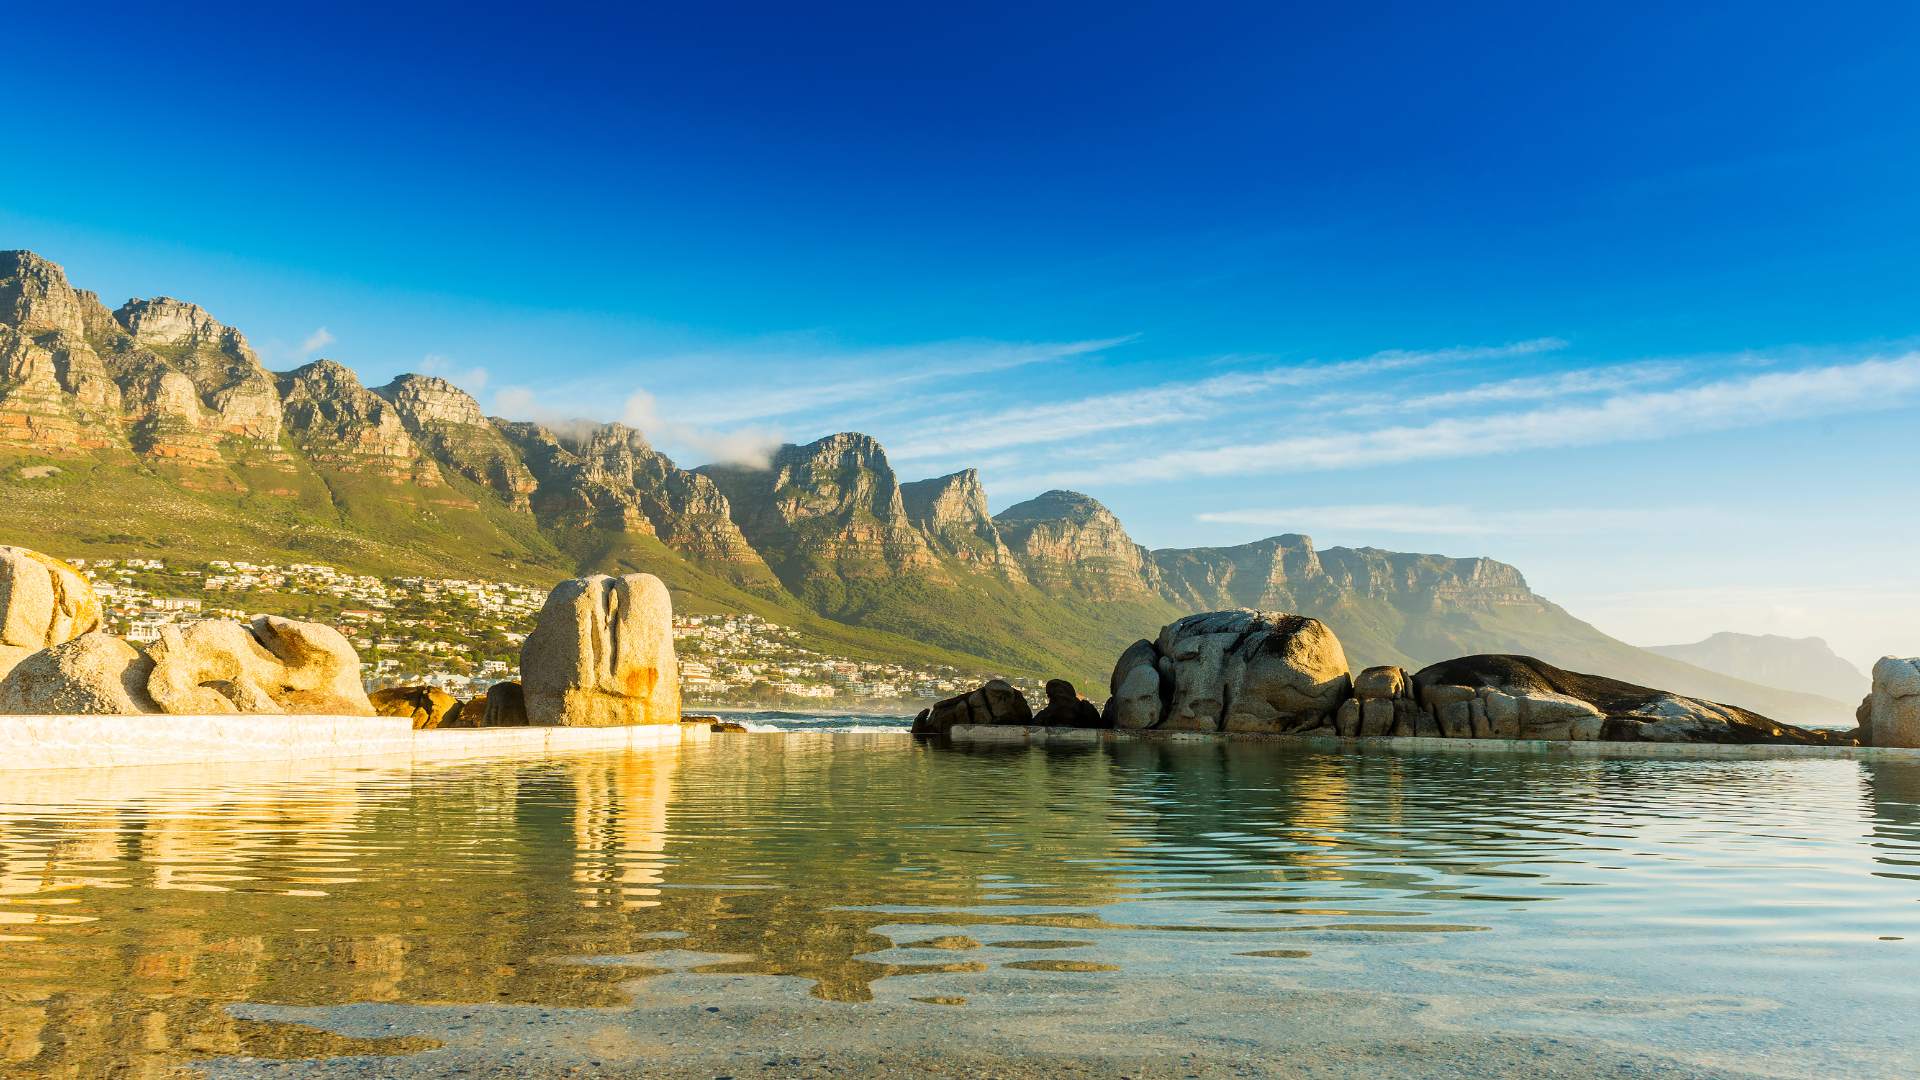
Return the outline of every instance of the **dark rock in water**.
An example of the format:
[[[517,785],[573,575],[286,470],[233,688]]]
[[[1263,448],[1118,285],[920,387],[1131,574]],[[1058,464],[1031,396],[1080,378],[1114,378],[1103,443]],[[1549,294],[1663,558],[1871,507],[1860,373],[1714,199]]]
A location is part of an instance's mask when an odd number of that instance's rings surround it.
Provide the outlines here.
[[[485,712],[478,726],[489,727],[529,726],[522,683],[516,682],[501,682],[493,685],[487,692]]]
[[[1471,735],[1484,730],[1493,737],[1575,740],[1692,742],[1735,744],[1772,743],[1815,745],[1849,743],[1844,733],[1811,730],[1783,724],[1747,710],[1594,675],[1567,671],[1532,657],[1505,654],[1468,656],[1431,665],[1413,676],[1415,694],[1437,718],[1444,733],[1454,737],[1463,723]]]
[[[1110,726],[1103,718],[1101,711],[1079,694],[1071,682],[1060,679],[1048,680],[1045,687],[1048,703],[1041,711],[1033,716],[1032,723],[1041,726],[1054,726],[1096,728]]]
[[[377,690],[368,695],[377,715],[410,718],[414,729],[419,730],[439,728],[460,705],[457,699],[436,687],[426,686],[398,686]]]
[[[737,722],[720,720],[716,718],[709,726],[711,731],[717,733],[748,733],[749,729],[744,725]]]
[[[1033,713],[1024,696],[1010,684],[1003,680],[995,679],[970,692],[937,702],[917,717],[912,730],[917,734],[945,734],[957,725],[1028,725],[1033,723]]]

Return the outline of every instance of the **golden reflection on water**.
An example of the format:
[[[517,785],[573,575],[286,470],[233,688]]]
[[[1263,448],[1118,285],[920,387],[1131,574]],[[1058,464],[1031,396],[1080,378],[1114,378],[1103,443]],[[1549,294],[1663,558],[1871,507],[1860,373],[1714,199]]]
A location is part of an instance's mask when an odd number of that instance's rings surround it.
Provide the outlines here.
[[[21,1075],[149,1077],[207,1055],[315,1056],[424,1050],[431,1040],[363,1040],[229,1016],[230,1002],[319,1005],[355,1002],[617,1006],[629,1000],[622,982],[679,967],[678,954],[707,955],[691,972],[795,975],[827,1001],[867,1002],[877,981],[906,974],[978,975],[996,969],[1129,977],[1124,935],[1230,936],[1237,955],[1303,962],[1319,949],[1245,948],[1264,933],[1388,941],[1523,926],[1530,905],[1591,902],[1579,889],[1617,864],[1649,865],[1730,845],[1749,863],[1766,849],[1753,835],[1777,826],[1853,880],[1857,848],[1912,901],[1920,769],[1845,763],[1783,799],[1778,772],[1751,766],[1288,753],[1244,745],[1133,743],[1098,751],[953,750],[894,736],[741,736],[683,749],[435,768],[267,767],[27,776],[0,781],[0,1069]],[[916,998],[975,1009],[992,1003],[972,992]]]

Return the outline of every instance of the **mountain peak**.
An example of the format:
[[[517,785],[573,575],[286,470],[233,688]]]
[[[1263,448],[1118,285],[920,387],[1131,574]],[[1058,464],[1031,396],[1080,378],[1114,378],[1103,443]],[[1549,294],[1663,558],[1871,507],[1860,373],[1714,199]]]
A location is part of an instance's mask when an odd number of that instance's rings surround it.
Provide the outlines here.
[[[148,299],[131,298],[113,313],[115,319],[139,344],[153,346],[204,345],[218,347],[244,341],[237,332],[219,322],[200,305],[165,296]]]
[[[995,520],[1004,523],[1064,520],[1084,523],[1099,520],[1113,520],[1117,525],[1117,518],[1099,501],[1083,493],[1064,489],[1054,489],[1007,508],[995,516]]]
[[[77,337],[85,336],[86,320],[81,296],[69,283],[62,267],[28,250],[0,251],[0,323],[10,324],[29,335],[53,331],[65,331]]]
[[[487,421],[476,400],[452,383],[439,377],[409,373],[398,376],[386,385],[373,389],[373,393],[395,405],[405,419],[414,426],[449,423],[476,426],[487,426]]]

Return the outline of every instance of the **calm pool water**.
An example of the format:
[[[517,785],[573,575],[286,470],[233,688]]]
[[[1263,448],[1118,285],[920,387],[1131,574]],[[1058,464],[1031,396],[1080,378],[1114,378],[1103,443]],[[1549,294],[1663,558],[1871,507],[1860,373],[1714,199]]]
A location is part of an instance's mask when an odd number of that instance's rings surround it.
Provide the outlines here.
[[[1336,1075],[1912,1076],[1920,1072],[1920,766],[1871,763],[1554,760],[1496,754],[1312,753],[1273,744],[953,749],[894,734],[737,734],[671,751],[428,768],[285,766],[0,778],[0,1072],[30,1076],[300,1075]]]

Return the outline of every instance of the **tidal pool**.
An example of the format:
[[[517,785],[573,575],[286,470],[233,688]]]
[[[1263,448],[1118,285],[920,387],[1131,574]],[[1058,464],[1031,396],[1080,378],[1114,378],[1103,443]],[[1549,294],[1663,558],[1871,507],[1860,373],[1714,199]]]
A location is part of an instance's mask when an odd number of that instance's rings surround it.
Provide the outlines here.
[[[954,748],[893,734],[735,734],[671,750],[426,768],[364,764],[14,775],[0,778],[0,1073],[27,1076],[845,1076],[1485,1076],[1502,1075],[1912,1077],[1920,1066],[1920,765],[1864,762],[1553,759],[1519,754],[1314,753],[1276,743]]]

